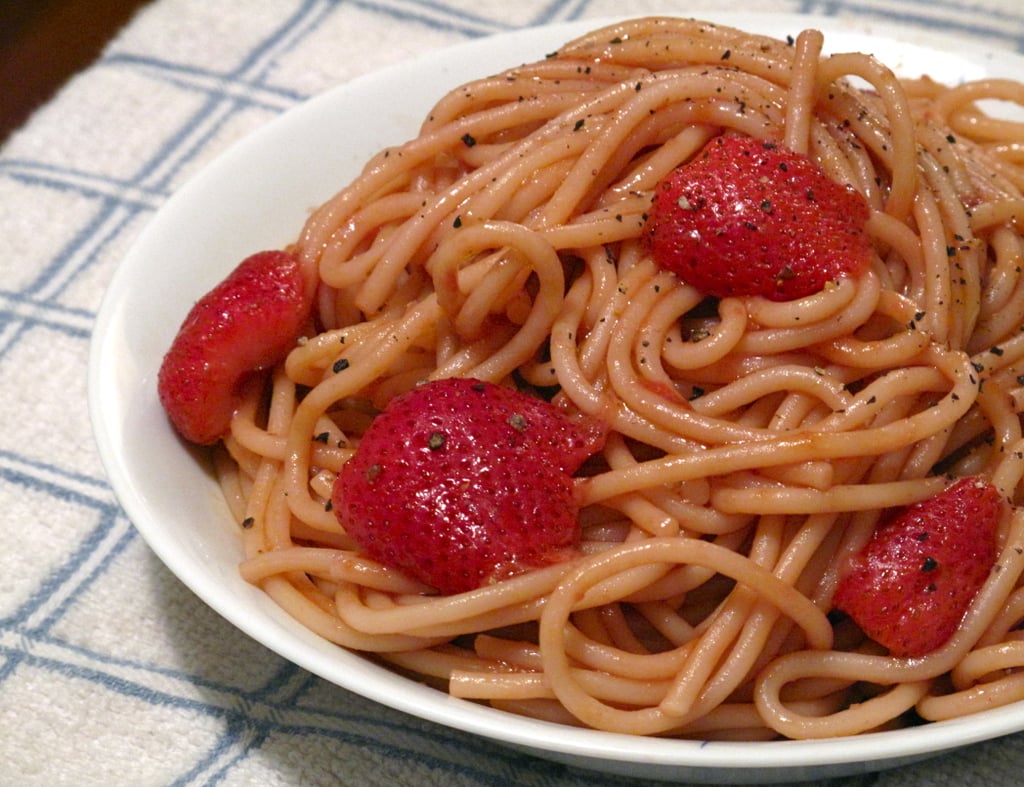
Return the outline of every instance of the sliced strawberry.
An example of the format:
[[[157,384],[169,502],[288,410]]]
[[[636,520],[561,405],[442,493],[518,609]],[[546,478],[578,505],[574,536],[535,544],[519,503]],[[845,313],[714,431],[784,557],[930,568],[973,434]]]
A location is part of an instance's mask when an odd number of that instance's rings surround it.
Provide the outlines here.
[[[1003,503],[996,488],[977,477],[962,479],[931,498],[901,510],[881,525],[841,579],[833,600],[834,607],[850,615],[867,635],[887,648],[894,656],[915,657],[924,655],[944,645],[955,632],[968,607],[991,571],[997,555],[996,533]]]
[[[717,297],[759,295],[779,302],[818,293],[831,281],[860,274],[870,262],[871,244],[863,229],[870,212],[860,193],[831,179],[809,158],[777,145],[742,136],[719,136],[708,143],[701,153],[669,174],[656,188],[648,220],[649,249],[657,264],[702,292]]]
[[[232,416],[238,405],[242,386],[250,376],[279,362],[294,345],[311,313],[311,294],[297,258],[283,251],[264,251],[248,257],[223,281],[196,303],[187,315],[162,363],[158,376],[159,398],[172,423],[183,437],[198,444],[213,444],[228,431]]]
[[[512,389],[471,379],[452,378],[426,383],[393,400],[364,433],[354,456],[343,467],[333,488],[332,506],[340,523],[369,555],[384,565],[402,570],[446,595],[461,592],[573,556],[580,536],[572,474],[604,441],[604,427],[587,420],[572,421],[548,402]]]

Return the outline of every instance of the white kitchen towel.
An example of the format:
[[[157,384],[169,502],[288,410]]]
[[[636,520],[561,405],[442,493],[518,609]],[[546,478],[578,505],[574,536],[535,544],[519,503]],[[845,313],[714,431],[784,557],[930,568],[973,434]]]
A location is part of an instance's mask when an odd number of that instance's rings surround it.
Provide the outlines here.
[[[109,278],[139,231],[176,189],[232,143],[305,99],[345,80],[428,51],[510,29],[573,19],[666,12],[694,16],[726,10],[804,13],[865,19],[891,30],[952,32],[993,49],[1024,52],[1024,11],[1019,0],[694,0],[690,2],[589,0],[156,0],[140,12],[94,65],[79,75],[0,149],[0,671],[0,785],[321,785],[622,785],[628,781],[561,766],[384,708],[315,678],[250,640],[197,600],[150,552],[112,497],[94,448],[85,401],[90,328]],[[897,770],[834,781],[846,785],[985,785],[1018,783],[1024,779],[1024,735],[1015,735]]]

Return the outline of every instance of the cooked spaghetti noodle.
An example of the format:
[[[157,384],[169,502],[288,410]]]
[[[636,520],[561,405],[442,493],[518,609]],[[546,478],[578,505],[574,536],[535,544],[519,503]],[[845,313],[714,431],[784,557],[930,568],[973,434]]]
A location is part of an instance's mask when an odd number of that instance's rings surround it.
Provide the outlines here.
[[[439,100],[414,140],[379,153],[353,182],[313,213],[292,250],[320,280],[315,312],[319,334],[305,338],[273,373],[271,393],[255,390],[236,415],[217,466],[245,542],[243,574],[310,629],[346,648],[363,651],[461,696],[521,714],[624,733],[752,740],[850,735],[918,719],[943,719],[1023,698],[1024,517],[1014,513],[1002,526],[998,564],[949,643],[923,658],[894,659],[829,611],[840,567],[867,542],[883,510],[931,497],[951,475],[981,474],[1012,501],[1019,497],[1024,466],[1024,282],[1019,212],[1024,211],[1024,125],[983,114],[984,98],[1024,102],[1024,85],[993,79],[949,88],[925,79],[904,81],[867,54],[823,54],[819,32],[782,42],[696,21],[657,18],[630,21],[583,36],[547,59],[464,85]],[[581,505],[582,557],[458,595],[441,596],[361,555],[329,509],[333,481],[376,411],[419,382],[451,375],[529,386],[610,425],[606,446],[575,480]],[[653,264],[642,238],[654,185],[722,132],[781,142],[864,194],[875,257],[870,272],[796,301],[775,302],[753,297],[710,300]]]

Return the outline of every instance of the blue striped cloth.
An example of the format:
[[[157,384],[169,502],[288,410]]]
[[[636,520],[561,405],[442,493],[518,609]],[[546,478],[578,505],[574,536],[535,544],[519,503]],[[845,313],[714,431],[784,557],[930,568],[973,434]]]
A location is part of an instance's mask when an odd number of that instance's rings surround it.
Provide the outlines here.
[[[260,784],[426,785],[612,785],[626,782],[553,764],[370,703],[298,669],[244,636],[199,602],[148,550],[113,498],[94,450],[86,408],[86,369],[91,326],[106,284],[135,236],[171,193],[225,148],[283,111],[339,82],[429,50],[520,27],[573,19],[671,10],[693,16],[730,9],[857,17],[913,31],[961,31],[966,40],[1024,53],[1024,12],[1018,0],[692,0],[686,3],[592,0],[262,0],[247,3],[199,0],[157,0],[134,19],[95,65],[77,77],[0,150],[0,534],[0,785]],[[1024,768],[1024,735],[1016,735],[892,772],[834,781],[836,785],[1015,784]]]

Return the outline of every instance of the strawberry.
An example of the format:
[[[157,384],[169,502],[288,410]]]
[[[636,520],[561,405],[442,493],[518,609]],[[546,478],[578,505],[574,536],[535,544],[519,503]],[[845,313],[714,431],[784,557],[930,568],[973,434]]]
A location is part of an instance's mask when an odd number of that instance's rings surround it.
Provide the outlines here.
[[[996,532],[1002,505],[999,493],[990,483],[977,478],[964,478],[931,498],[900,510],[883,522],[840,580],[833,601],[834,607],[848,614],[869,637],[886,647],[893,656],[920,657],[942,646],[952,636],[973,599],[991,571],[997,555]]]
[[[332,506],[339,522],[369,556],[447,594],[468,591],[530,569],[573,557],[580,537],[572,474],[604,441],[604,428],[590,420],[570,420],[548,402],[513,389],[472,379],[452,378],[428,382],[392,400],[365,432],[353,457],[344,465],[333,488]]]
[[[710,141],[702,152],[670,173],[656,188],[648,218],[649,250],[658,265],[709,296],[761,296],[779,302],[819,293],[829,282],[861,273],[868,265],[872,245],[863,228],[870,212],[861,194],[830,179],[813,161],[782,146],[742,136],[719,136]]]
[[[213,444],[227,432],[243,386],[252,374],[278,363],[294,345],[311,312],[311,293],[297,258],[283,251],[264,251],[248,257],[223,281],[198,301],[187,315],[161,365],[158,375],[159,398],[173,425],[183,437],[197,444]]]

